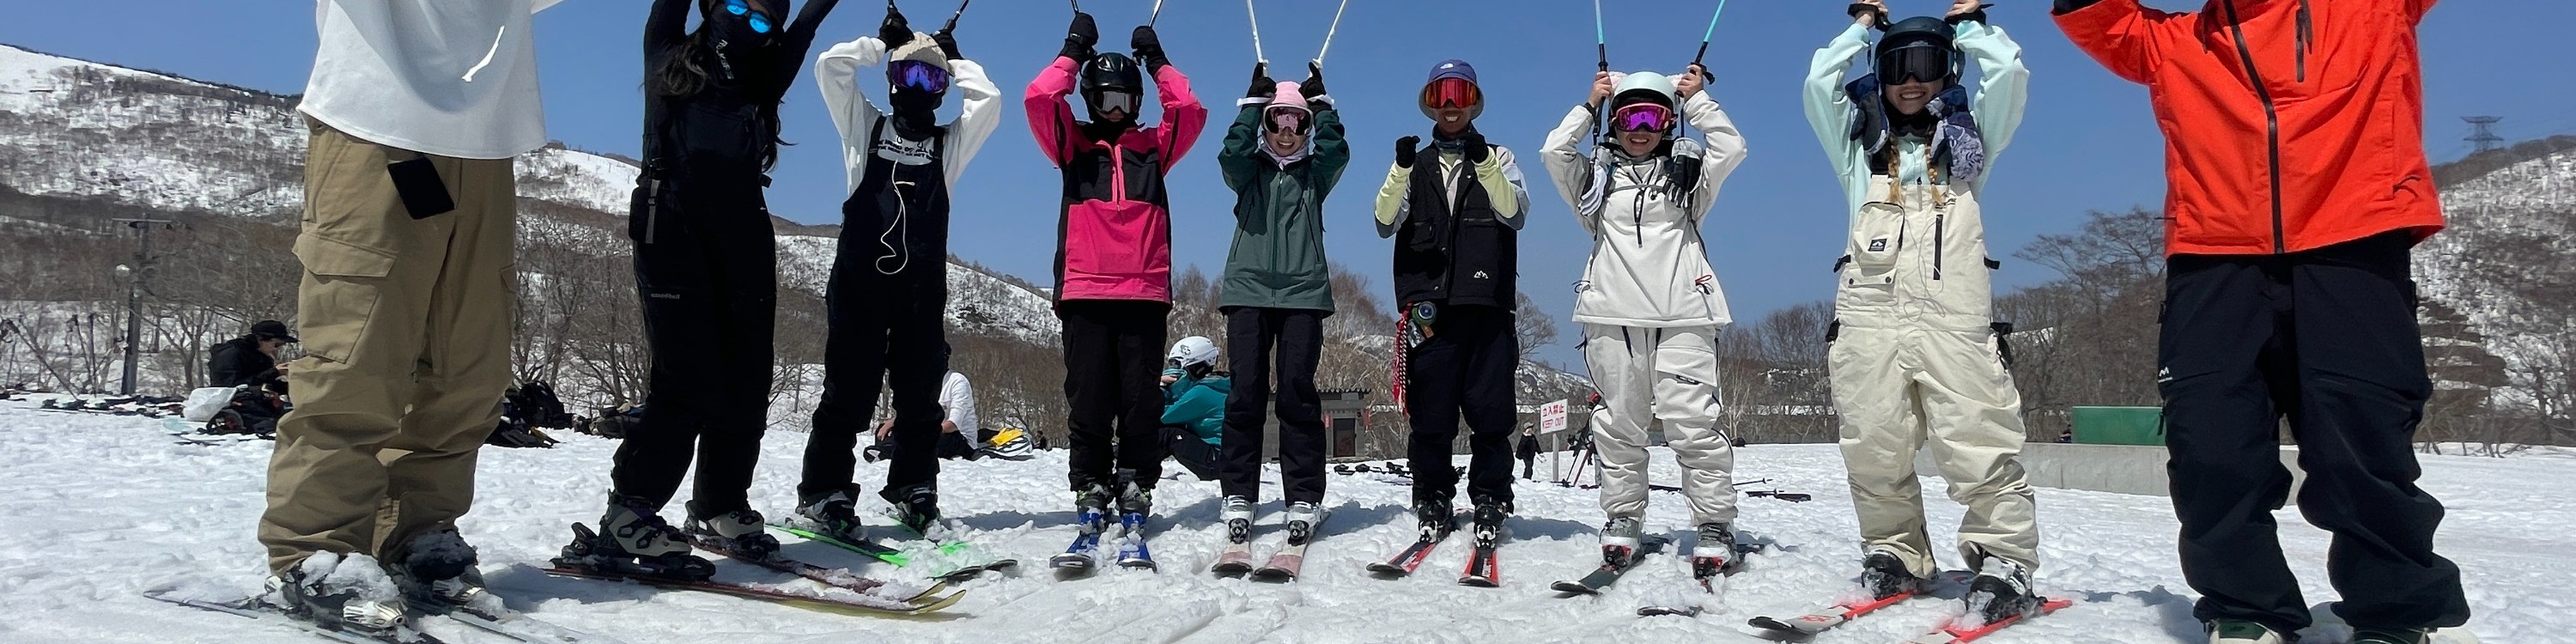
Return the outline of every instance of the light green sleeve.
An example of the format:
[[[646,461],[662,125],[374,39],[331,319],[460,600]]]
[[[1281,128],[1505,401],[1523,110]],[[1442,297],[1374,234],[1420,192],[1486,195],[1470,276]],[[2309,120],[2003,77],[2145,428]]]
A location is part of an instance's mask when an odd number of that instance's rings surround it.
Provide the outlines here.
[[[1807,116],[1838,176],[1843,177],[1848,188],[1852,182],[1854,162],[1859,158],[1858,143],[1850,137],[1850,129],[1857,113],[1844,89],[1848,72],[1856,57],[1868,50],[1867,27],[1853,23],[1826,46],[1816,52],[1804,85],[1804,102]]]
[[[2011,142],[2025,115],[2030,72],[2021,59],[2021,47],[2000,28],[1972,21],[1958,24],[1955,41],[1959,49],[1975,61],[1982,78],[1972,108],[1985,144],[1989,171],[1978,179],[1978,189],[1992,175],[1993,161]]]
[[[1392,166],[1375,201],[1374,213],[1379,233],[1382,238],[1391,237],[1409,214],[1408,189],[1410,184],[1412,169],[1401,166]]]

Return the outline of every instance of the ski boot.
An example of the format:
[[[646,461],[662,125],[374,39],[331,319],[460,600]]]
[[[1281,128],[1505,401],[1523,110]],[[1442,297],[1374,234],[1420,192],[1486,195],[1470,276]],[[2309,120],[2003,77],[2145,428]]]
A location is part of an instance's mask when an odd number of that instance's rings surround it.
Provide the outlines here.
[[[601,532],[594,534],[586,525],[574,524],[575,539],[553,561],[556,565],[604,575],[668,579],[687,582],[703,582],[714,574],[714,565],[707,560],[692,554],[688,536],[662,519],[650,503],[638,498],[612,494],[609,506],[601,520]]]
[[[313,553],[283,575],[269,577],[266,583],[268,592],[262,599],[290,616],[330,629],[348,631],[379,639],[392,639],[406,623],[406,612],[402,602],[402,594],[375,559],[365,555],[346,555],[326,551]]]
[[[1156,567],[1146,543],[1146,531],[1152,505],[1152,489],[1134,485],[1131,481],[1119,497],[1119,520],[1121,531],[1119,542],[1119,564],[1125,568],[1152,569]]]
[[[1923,578],[1911,572],[1895,552],[1884,548],[1872,548],[1862,561],[1863,573],[1861,577],[1863,586],[1870,592],[1873,599],[1884,599],[1900,594],[1920,591],[1928,586]]]
[[[822,495],[802,498],[795,512],[798,517],[817,526],[817,532],[847,543],[856,543],[865,540],[864,529],[856,515],[855,502],[857,491],[856,485]]]
[[[1436,541],[1443,539],[1457,528],[1456,517],[1451,503],[1446,500],[1417,500],[1414,511],[1419,525],[1419,538],[1428,541]]]
[[[1475,541],[1474,547],[1483,550],[1490,550],[1498,546],[1504,525],[1504,521],[1512,511],[1510,502],[1487,499],[1475,499],[1472,514]]]
[[[900,490],[889,489],[880,491],[880,497],[892,504],[889,514],[901,524],[928,539],[940,539],[946,536],[942,524],[935,485],[926,483],[911,486]]]
[[[1606,523],[1601,533],[1602,563],[1606,569],[1626,569],[1636,555],[1642,528],[1641,520],[1631,517],[1614,517]]]
[[[776,554],[780,546],[775,537],[766,532],[764,517],[759,513],[747,508],[720,513],[706,513],[705,508],[694,500],[684,506],[688,518],[683,532],[694,538],[706,538],[720,545],[729,555],[756,560],[766,560]]]
[[[389,572],[407,601],[426,612],[442,612],[458,609],[485,616],[503,614],[504,607],[498,598],[486,592],[484,581],[477,568],[477,553],[452,526],[421,534],[409,540]]]
[[[1980,620],[1980,624],[1992,624],[2009,618],[2024,617],[2038,613],[2044,600],[2030,592],[2030,575],[2022,566],[1998,557],[1987,556],[1970,586],[1970,591],[1965,599],[1968,614]]]
[[[1225,497],[1220,513],[1221,521],[1226,526],[1228,543],[1236,545],[1248,544],[1251,539],[1254,517],[1253,505],[1247,498],[1236,496]]]
[[[1322,519],[1320,509],[1312,502],[1299,501],[1289,504],[1285,519],[1288,535],[1286,542],[1290,546],[1306,544],[1314,535],[1315,525]]]
[[[2259,623],[2245,620],[2220,619],[2203,623],[2208,637],[2207,644],[2286,644],[2288,640],[2281,634]]]
[[[1076,523],[1080,534],[1097,535],[1105,532],[1112,513],[1112,506],[1117,503],[1116,497],[1104,486],[1095,484],[1085,489],[1076,492]]]
[[[1698,526],[1692,561],[1693,578],[1703,590],[1713,590],[1714,581],[1740,568],[1743,564],[1738,554],[1734,535],[1728,525],[1723,523],[1705,523]]]

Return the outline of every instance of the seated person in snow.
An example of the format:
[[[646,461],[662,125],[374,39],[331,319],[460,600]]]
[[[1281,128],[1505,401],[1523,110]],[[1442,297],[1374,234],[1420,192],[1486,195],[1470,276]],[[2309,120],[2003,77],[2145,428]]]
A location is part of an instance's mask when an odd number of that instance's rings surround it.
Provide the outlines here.
[[[940,425],[940,434],[936,450],[938,458],[974,460],[978,455],[976,441],[961,433],[961,428],[979,427],[971,382],[962,374],[954,371],[948,371],[938,398],[946,416]],[[879,423],[874,432],[875,443],[862,452],[869,462],[892,458],[897,446],[892,437],[895,420],[891,415]]]
[[[1169,355],[1168,367],[1160,377],[1163,388],[1162,438],[1173,458],[1201,480],[1216,480],[1221,451],[1221,439],[1226,401],[1231,391],[1231,381],[1228,374],[1214,370],[1220,350],[1207,337],[1193,336],[1177,342]]]

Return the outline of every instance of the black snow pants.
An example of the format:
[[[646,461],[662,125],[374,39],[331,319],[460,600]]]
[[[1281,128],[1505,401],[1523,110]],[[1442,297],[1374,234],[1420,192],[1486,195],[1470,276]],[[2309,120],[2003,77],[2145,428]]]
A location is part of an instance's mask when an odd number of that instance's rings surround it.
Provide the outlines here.
[[[1226,401],[1221,440],[1224,458],[1220,467],[1223,495],[1257,501],[1273,371],[1272,352],[1276,351],[1277,414],[1282,428],[1278,441],[1285,502],[1322,503],[1327,442],[1315,378],[1321,352],[1321,320],[1329,313],[1315,310],[1232,307],[1227,309],[1227,360],[1233,383]]]
[[[1406,396],[1411,428],[1408,455],[1413,472],[1415,503],[1448,502],[1456,497],[1457,477],[1451,457],[1462,418],[1470,430],[1469,494],[1471,501],[1488,500],[1509,504],[1513,499],[1511,468],[1516,410],[1516,376],[1519,358],[1514,313],[1494,306],[1442,306],[1427,338],[1408,355]]]
[[[910,262],[892,276],[882,272],[873,253],[847,249],[838,254],[827,289],[828,327],[824,391],[815,411],[798,490],[801,501],[810,501],[854,486],[855,451],[860,434],[871,432],[879,394],[890,387],[895,421],[886,455],[890,467],[882,495],[898,498],[910,487],[936,483],[945,412],[937,399],[948,370],[949,348],[944,335],[947,264],[943,261]]]
[[[1066,370],[1065,390],[1070,406],[1069,428],[1072,441],[1069,478],[1072,490],[1083,491],[1095,485],[1117,492],[1120,486],[1118,471],[1132,471],[1134,484],[1150,490],[1159,479],[1167,448],[1160,434],[1162,405],[1159,379],[1168,332],[1165,325],[1171,305],[1154,300],[1076,300],[1060,302],[1056,308],[1062,323],[1062,347]]]
[[[2179,256],[2170,257],[2160,343],[2160,388],[2166,404],[2172,497],[2181,526],[2180,559],[2188,583],[2200,594],[2196,618],[2252,620],[2287,633],[2310,625],[2310,612],[2280,548],[2272,512],[2287,500],[2292,478],[2278,460],[2277,427],[2285,415],[2299,446],[2298,463],[2307,475],[2297,506],[2310,522],[2335,534],[2325,566],[2342,599],[2336,612],[2356,626],[2443,627],[2464,624],[2469,615],[2457,566],[2433,552],[2433,536],[2445,510],[2437,500],[2414,484],[2421,471],[2410,442],[2432,390],[2422,349],[2410,272],[2411,236],[2401,231],[2299,253],[2251,256]]]
[[[635,263],[644,312],[645,336],[652,349],[646,415],[616,450],[612,478],[615,493],[660,505],[670,502],[695,456],[693,509],[700,518],[748,508],[747,496],[766,423],[773,354],[776,258],[770,215],[756,186],[731,189],[709,187],[688,198],[669,199],[680,207],[648,210],[650,234],[636,236]]]

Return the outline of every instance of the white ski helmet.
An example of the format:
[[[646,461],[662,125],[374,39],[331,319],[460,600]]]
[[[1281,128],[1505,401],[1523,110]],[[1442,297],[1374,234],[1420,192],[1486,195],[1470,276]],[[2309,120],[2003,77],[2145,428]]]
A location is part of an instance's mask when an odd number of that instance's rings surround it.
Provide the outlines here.
[[[1173,345],[1168,357],[1173,366],[1182,367],[1201,365],[1213,368],[1219,356],[1219,349],[1213,341],[1203,336],[1191,336],[1182,339]]]
[[[1610,106],[1612,109],[1643,101],[1652,101],[1677,110],[1680,106],[1677,88],[1669,76],[1654,72],[1638,72],[1627,74],[1616,84]]]

